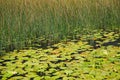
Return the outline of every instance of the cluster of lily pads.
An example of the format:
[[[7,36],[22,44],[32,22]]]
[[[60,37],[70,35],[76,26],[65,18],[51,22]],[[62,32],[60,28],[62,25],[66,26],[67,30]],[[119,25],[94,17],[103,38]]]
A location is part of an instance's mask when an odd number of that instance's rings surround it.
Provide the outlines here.
[[[0,79],[3,80],[119,80],[120,78],[119,73],[120,75],[120,35],[117,33],[112,31],[108,32],[105,32],[101,31],[97,33],[96,32],[89,35],[84,35],[77,40],[70,40],[72,41],[58,43],[47,47],[49,48],[45,49],[40,48],[36,50],[31,49],[27,50],[20,50],[19,52],[15,50],[15,51],[0,57]]]

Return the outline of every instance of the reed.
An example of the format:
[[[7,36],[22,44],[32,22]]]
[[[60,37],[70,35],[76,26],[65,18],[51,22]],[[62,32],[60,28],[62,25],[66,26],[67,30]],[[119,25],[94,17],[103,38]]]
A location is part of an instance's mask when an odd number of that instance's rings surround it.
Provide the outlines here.
[[[44,39],[43,41],[48,43],[49,45],[52,41],[54,43],[66,38],[69,35],[73,37],[75,36],[73,35],[79,34],[81,33],[83,28],[91,29],[111,29],[120,28],[120,2],[119,0],[0,0],[0,50],[8,50],[21,49],[26,46],[31,46],[32,44],[32,40],[39,38],[42,40],[43,37]]]

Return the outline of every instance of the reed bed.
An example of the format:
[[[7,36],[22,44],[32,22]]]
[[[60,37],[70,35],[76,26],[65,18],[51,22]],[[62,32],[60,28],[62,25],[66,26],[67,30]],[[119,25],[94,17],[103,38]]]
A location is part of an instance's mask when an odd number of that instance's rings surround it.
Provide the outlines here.
[[[55,43],[63,39],[66,39],[68,35],[74,37],[74,35],[79,34],[81,34],[84,28],[92,30],[95,29],[111,29],[120,28],[120,0],[0,0],[0,50],[8,50],[21,49],[27,46],[28,47],[32,45],[32,40],[34,40],[37,38],[42,39],[39,41],[43,40],[46,44]]]

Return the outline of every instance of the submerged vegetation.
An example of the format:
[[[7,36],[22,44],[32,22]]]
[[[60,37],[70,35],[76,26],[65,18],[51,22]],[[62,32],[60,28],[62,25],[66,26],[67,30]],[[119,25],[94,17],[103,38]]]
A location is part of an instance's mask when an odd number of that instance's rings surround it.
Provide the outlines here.
[[[71,41],[58,43],[48,47],[48,49],[44,49],[40,48],[36,50],[31,49],[27,50],[20,50],[19,52],[15,51],[0,58],[0,79],[3,80],[119,80],[120,78],[120,46],[120,42],[118,42],[120,39],[119,35],[113,31],[105,32],[101,30],[99,31],[94,30],[94,36],[93,34],[89,35],[84,35],[77,40],[73,40]],[[90,36],[93,36],[95,39],[90,38]],[[94,41],[94,43],[89,43],[90,41]],[[116,44],[112,44],[110,43],[115,43],[113,42],[117,42]],[[88,38],[89,36],[89,40]]]
[[[91,31],[94,29],[105,29],[103,30],[110,29],[119,29],[120,25],[120,1],[118,0],[0,0],[0,50],[4,50],[9,51],[16,49],[21,49],[27,47],[34,46],[35,41],[39,42],[40,43],[36,45],[40,47],[41,47],[42,44],[46,43],[44,44],[49,45],[58,42],[63,39],[66,40],[69,36],[73,38],[77,34],[82,34],[83,30],[83,28],[91,29]]]

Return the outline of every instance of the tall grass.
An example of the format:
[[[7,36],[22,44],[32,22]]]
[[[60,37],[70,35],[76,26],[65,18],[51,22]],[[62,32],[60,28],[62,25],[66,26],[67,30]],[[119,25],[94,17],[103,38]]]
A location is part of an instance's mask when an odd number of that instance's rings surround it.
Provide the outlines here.
[[[65,38],[69,35],[74,36],[74,34],[79,33],[77,34],[81,33],[81,32],[83,28],[96,29],[105,28],[103,29],[110,28],[108,29],[120,28],[120,0],[0,0],[0,49],[8,49],[6,50],[20,49],[26,46],[31,46],[32,41],[30,41],[40,37],[45,39],[46,40],[48,44],[52,42],[55,42]]]

